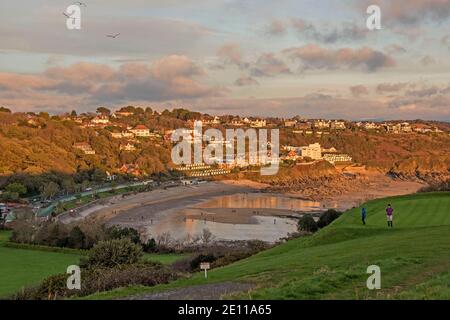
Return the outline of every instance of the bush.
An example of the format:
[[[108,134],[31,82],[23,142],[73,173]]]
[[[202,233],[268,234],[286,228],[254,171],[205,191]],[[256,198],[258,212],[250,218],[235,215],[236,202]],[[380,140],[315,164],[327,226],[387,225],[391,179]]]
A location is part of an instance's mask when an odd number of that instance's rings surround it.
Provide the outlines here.
[[[132,228],[124,228],[116,226],[114,226],[107,229],[107,235],[108,239],[119,239],[126,238],[130,239],[133,243],[138,244],[140,244],[140,237],[138,231]]]
[[[116,239],[104,241],[101,241],[94,246],[89,252],[87,259],[84,263],[90,268],[97,267],[116,267],[120,265],[132,264],[137,262],[142,256],[142,247],[134,243],[129,238],[125,238],[121,239]]]
[[[105,268],[81,269],[81,290],[68,290],[66,285],[69,274],[54,275],[47,278],[37,287],[24,289],[11,297],[12,299],[21,300],[35,300],[62,299],[71,296],[86,296],[98,292],[111,290],[116,288],[134,285],[153,286],[159,284],[164,284],[170,281],[177,279],[180,275],[159,264],[151,263],[139,263],[141,264],[123,265],[113,268]]]
[[[300,218],[298,222],[298,226],[299,230],[301,230],[309,232],[316,232],[318,229],[317,223],[314,221],[313,217],[309,214],[305,214]]]
[[[158,251],[157,245],[155,240],[156,239],[152,238],[146,242],[143,246],[143,250],[148,253],[153,253]]]
[[[191,270],[197,270],[202,262],[213,262],[218,258],[213,254],[200,254],[190,261],[190,266]]]
[[[318,228],[322,228],[328,225],[338,218],[339,218],[342,213],[337,211],[333,209],[328,209],[328,210],[321,214],[321,215],[317,223],[317,226]]]
[[[76,249],[83,249],[87,248],[86,245],[86,237],[82,230],[77,226],[75,226],[70,232],[68,238],[68,242],[67,240],[68,247]]]

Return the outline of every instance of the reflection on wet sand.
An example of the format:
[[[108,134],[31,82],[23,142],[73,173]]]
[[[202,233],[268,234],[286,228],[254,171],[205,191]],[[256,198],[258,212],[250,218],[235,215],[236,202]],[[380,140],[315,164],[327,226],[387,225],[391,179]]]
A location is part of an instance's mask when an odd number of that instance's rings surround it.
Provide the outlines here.
[[[297,221],[294,217],[299,217],[304,212],[317,212],[322,210],[321,203],[293,198],[275,194],[255,193],[243,193],[218,197],[199,203],[183,209],[166,211],[164,215],[160,215],[161,219],[147,227],[147,235],[152,236],[170,233],[171,237],[177,239],[182,239],[202,233],[203,229],[209,229],[217,240],[246,240],[257,239],[269,242],[274,242],[297,230]]]

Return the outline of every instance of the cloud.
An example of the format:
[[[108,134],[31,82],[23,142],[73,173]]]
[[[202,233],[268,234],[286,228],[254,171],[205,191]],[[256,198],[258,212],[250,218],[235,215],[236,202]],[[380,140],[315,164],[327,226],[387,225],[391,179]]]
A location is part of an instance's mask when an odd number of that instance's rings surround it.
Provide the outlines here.
[[[405,88],[407,85],[408,87],[408,83],[380,83],[376,88],[377,93],[381,94],[388,93],[398,92]]]
[[[246,86],[259,85],[259,82],[255,79],[251,77],[241,77],[236,80],[234,84],[237,86]]]
[[[409,96],[421,98],[428,97],[438,94],[440,91],[440,89],[436,86],[432,86],[432,87],[414,90],[408,90],[406,93],[407,96]]]
[[[227,43],[219,48],[217,51],[217,55],[222,59],[224,64],[229,64],[238,66],[240,68],[244,68],[248,67],[248,63],[244,62],[242,49],[241,48],[239,44],[235,43]]]
[[[392,55],[393,54],[402,54],[407,52],[407,51],[404,47],[397,44],[390,44],[384,48],[387,53]]]
[[[396,1],[388,0],[367,0],[362,2],[358,0],[355,3],[358,10],[364,9],[373,4],[379,5],[382,12],[382,21],[388,25],[402,25],[411,26],[423,24],[425,22],[429,22],[440,23],[446,21],[450,16],[450,0],[394,0]]]
[[[326,48],[313,44],[300,47],[285,49],[283,52],[293,59],[302,62],[302,69],[325,69],[329,70],[334,69],[359,69],[370,72],[374,72],[382,68],[386,68],[395,66],[395,60],[391,57],[382,52],[367,47],[363,47],[358,49],[349,48],[331,49]]]
[[[436,64],[436,60],[432,57],[428,55],[424,56],[420,61],[420,63],[424,66],[428,66]]]
[[[275,19],[271,21],[271,22],[266,28],[266,33],[270,35],[282,35],[286,33],[287,29],[283,21],[276,19]]]
[[[364,95],[368,95],[369,93],[369,91],[367,87],[363,85],[356,85],[358,86],[353,86],[349,88],[351,93],[354,97],[359,97]]]
[[[252,76],[259,77],[270,77],[275,76],[281,74],[290,74],[292,73],[289,67],[283,60],[278,57],[273,53],[263,53],[252,66],[250,70]]]
[[[364,26],[358,26],[353,23],[347,22],[342,23],[340,26],[336,27],[322,26],[318,27],[314,24],[303,19],[293,18],[291,21],[291,25],[300,37],[305,39],[327,44],[345,41],[351,42],[365,39],[368,33],[368,29]]]
[[[201,53],[213,46],[219,33],[216,31],[196,23],[173,19],[153,17],[123,16],[106,17],[93,15],[87,11],[83,16],[81,30],[73,31],[67,30],[64,18],[61,14],[61,9],[53,10],[34,14],[33,18],[19,19],[13,15],[2,15],[0,22],[0,49],[16,50],[24,52],[43,53],[54,55],[116,57],[124,56],[130,58],[138,56],[146,56],[150,53],[155,56],[174,54],[188,54],[192,55]],[[121,32],[120,36],[114,40],[105,36],[113,32]]]
[[[0,103],[12,103],[16,100],[20,101],[20,105],[24,105],[28,97],[30,107],[39,102],[31,100],[38,96],[46,95],[46,99],[39,100],[51,101],[50,97],[56,101],[68,101],[70,96],[73,96],[72,103],[68,104],[63,108],[76,107],[75,102],[87,104],[108,103],[119,103],[137,100],[150,101],[157,101],[183,99],[190,99],[204,97],[220,96],[226,93],[227,89],[221,87],[205,85],[198,80],[206,76],[205,71],[186,56],[172,55],[162,58],[150,64],[136,63],[126,63],[116,69],[106,65],[82,62],[66,67],[53,67],[40,74],[27,75],[23,74],[0,73]]]
[[[450,120],[450,110],[447,106],[450,102],[450,96],[438,96],[431,99],[407,98],[403,97],[390,100],[368,99],[347,99],[318,93],[304,96],[288,98],[219,98],[209,98],[188,102],[185,106],[204,112],[215,114],[238,114],[244,116],[256,116],[291,117],[297,115],[312,118],[322,118],[331,119],[335,118],[352,119],[372,119],[376,118],[409,120],[418,119]]]

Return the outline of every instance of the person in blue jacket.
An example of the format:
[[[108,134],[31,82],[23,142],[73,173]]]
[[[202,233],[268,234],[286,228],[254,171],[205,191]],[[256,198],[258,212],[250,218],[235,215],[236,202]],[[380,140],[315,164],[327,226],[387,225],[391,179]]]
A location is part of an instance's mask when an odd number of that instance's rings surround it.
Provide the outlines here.
[[[366,209],[364,206],[361,211],[361,214],[363,225],[366,225],[366,220],[367,214]]]

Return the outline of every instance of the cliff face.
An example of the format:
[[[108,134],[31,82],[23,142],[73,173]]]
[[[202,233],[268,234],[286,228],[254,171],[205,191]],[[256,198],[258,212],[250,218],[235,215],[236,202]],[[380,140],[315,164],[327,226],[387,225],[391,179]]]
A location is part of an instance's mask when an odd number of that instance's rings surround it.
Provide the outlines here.
[[[420,158],[409,158],[396,163],[390,171],[388,172],[392,177],[409,180],[422,180],[430,184],[437,183],[448,180],[450,177],[450,156],[443,156]]]

